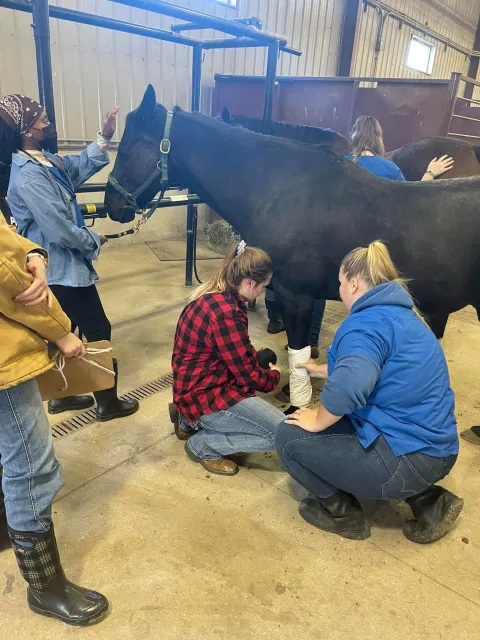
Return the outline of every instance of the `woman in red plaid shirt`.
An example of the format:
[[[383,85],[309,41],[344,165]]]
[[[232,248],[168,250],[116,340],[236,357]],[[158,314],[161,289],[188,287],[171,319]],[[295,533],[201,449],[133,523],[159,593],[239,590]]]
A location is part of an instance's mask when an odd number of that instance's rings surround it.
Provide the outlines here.
[[[185,450],[189,458],[203,465],[209,472],[224,475],[236,475],[239,467],[226,456],[241,452],[268,451],[274,449],[275,429],[285,418],[283,413],[256,395],[256,391],[271,392],[280,381],[280,369],[270,362],[268,369],[260,367],[256,352],[249,340],[246,301],[253,300],[263,292],[272,275],[272,265],[268,254],[261,249],[248,247],[243,240],[238,246],[232,248],[223,262],[218,274],[197,290],[181,315],[177,327],[172,358],[173,378],[173,403],[170,407],[170,414],[177,437],[186,441]]]

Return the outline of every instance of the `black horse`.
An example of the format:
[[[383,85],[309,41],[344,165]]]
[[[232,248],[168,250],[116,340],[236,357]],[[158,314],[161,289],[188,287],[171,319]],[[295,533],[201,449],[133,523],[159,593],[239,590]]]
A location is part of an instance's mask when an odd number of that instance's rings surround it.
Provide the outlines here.
[[[272,121],[269,133],[272,136],[294,140],[308,144],[317,145],[328,148],[340,155],[347,155],[349,152],[349,144],[347,138],[331,129],[311,126],[279,121]],[[233,126],[239,126],[258,133],[263,133],[263,120],[260,118],[249,117],[241,115],[231,115],[228,109],[224,108],[221,116],[222,121]]]
[[[201,197],[208,205],[239,231],[248,244],[262,247],[271,255],[274,266],[273,286],[281,304],[289,345],[294,350],[308,346],[314,298],[338,299],[338,271],[342,258],[352,249],[379,238],[386,242],[397,265],[410,282],[412,293],[438,337],[442,338],[449,314],[471,303],[480,315],[480,179],[474,178],[434,183],[405,183],[380,179],[330,151],[274,137],[258,135],[239,127],[232,127],[204,115],[188,113],[176,107],[171,127],[170,178],[185,184]],[[156,102],[154,89],[149,85],[139,108],[129,114],[112,174],[117,183],[131,194],[154,173],[161,156],[160,149],[167,117],[167,110]],[[110,183],[104,199],[110,216],[115,221],[130,222],[134,216],[129,199]],[[140,206],[145,206],[159,189],[159,180],[149,186],[138,199]],[[291,403],[296,404],[293,387]]]

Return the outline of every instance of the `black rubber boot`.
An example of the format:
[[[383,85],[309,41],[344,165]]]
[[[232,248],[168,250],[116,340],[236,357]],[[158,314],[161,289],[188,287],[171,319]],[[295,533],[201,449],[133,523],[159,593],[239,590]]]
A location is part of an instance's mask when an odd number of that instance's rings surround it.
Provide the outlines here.
[[[123,400],[119,399],[117,394],[118,374],[118,362],[114,358],[113,365],[115,373],[115,384],[113,388],[93,393],[97,402],[96,415],[98,421],[107,421],[118,418],[129,416],[137,412],[139,408],[139,404],[137,400]]]
[[[84,410],[93,406],[94,404],[94,400],[92,396],[84,395],[79,396],[71,396],[59,399],[48,401],[48,414],[56,414],[68,411],[77,411]]]
[[[463,508],[464,501],[447,490],[439,486],[434,485],[420,494],[406,500],[412,510],[415,520],[405,521],[403,528],[403,533],[407,539],[420,544],[426,544],[434,542],[443,537],[452,527]]]
[[[108,601],[102,594],[78,586],[72,583],[66,578],[61,565],[54,533],[53,527],[46,533],[29,533],[9,531],[14,551],[21,574],[28,584],[27,600],[30,608],[38,614],[56,618],[68,624],[78,626],[87,626],[101,621],[105,616],[108,610]]]
[[[0,552],[6,549],[11,547],[11,542],[8,531],[8,528],[4,503],[4,497],[1,485],[2,472],[2,468],[0,465]]]
[[[370,526],[357,499],[353,495],[339,491],[328,499],[320,499],[309,497],[302,500],[299,506],[299,514],[309,523],[318,528],[328,532],[337,534],[348,539],[361,540],[369,538],[371,534]]]

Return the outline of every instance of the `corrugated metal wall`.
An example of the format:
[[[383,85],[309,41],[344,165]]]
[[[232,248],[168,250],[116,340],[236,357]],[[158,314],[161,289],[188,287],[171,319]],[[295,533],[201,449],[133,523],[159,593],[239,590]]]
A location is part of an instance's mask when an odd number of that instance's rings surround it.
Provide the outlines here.
[[[366,12],[361,8],[351,75],[361,76],[423,78],[447,78],[455,71],[467,73],[469,61],[465,55],[406,25],[387,17],[385,21],[381,50],[376,57],[375,46],[379,21],[379,14],[373,6],[367,6]],[[473,45],[480,8],[479,0],[389,0],[385,4],[405,14],[462,46],[471,49]],[[414,34],[437,45],[432,76],[406,69],[406,60],[409,44]]]
[[[157,92],[158,100],[169,107],[176,104],[189,109],[191,97],[191,51],[189,47],[52,19],[51,24],[52,57],[58,129],[60,138],[72,140],[88,140],[99,127],[101,114],[114,103],[121,106],[121,123],[125,114],[137,105],[148,83],[152,83]],[[342,0],[240,0],[239,12],[211,0],[176,0],[177,4],[222,17],[256,16],[264,20],[264,29],[286,35],[292,46],[303,49],[304,55],[299,58],[280,54],[279,73],[286,75],[334,75],[337,61],[343,6]],[[36,77],[35,52],[30,15],[0,8],[0,96],[12,92],[21,92],[35,97],[38,93]],[[202,72],[202,110],[210,112],[214,73],[259,74],[265,73],[266,51],[263,47],[244,50],[206,51]],[[168,30],[174,19],[111,3],[106,0],[50,0],[52,4]],[[221,37],[219,33],[201,31],[202,38]]]
[[[52,52],[58,127],[61,138],[73,140],[90,139],[99,126],[101,113],[114,102],[121,106],[121,118],[138,103],[148,82],[154,84],[159,101],[170,107],[175,104],[189,109],[191,94],[191,49],[187,47],[62,21],[51,20]],[[285,35],[292,46],[303,50],[301,58],[280,54],[279,75],[332,76],[336,72],[344,1],[340,0],[239,0],[239,12],[211,0],[175,0],[178,4],[223,17],[256,16],[263,20],[265,29]],[[405,66],[408,45],[415,30],[390,18],[386,19],[381,50],[376,61],[374,49],[379,16],[373,7],[369,7],[360,16],[351,75],[362,76],[426,78],[423,74],[410,71]],[[17,91],[37,96],[34,42],[30,25],[31,15],[0,9],[0,95]],[[480,6],[480,0],[387,0],[390,6],[407,14],[465,47],[472,47]],[[260,75],[265,72],[266,49],[256,48],[243,50],[206,51],[203,67],[203,84],[202,109],[208,113],[211,103],[214,73]],[[107,0],[50,0],[63,6],[169,30],[173,19],[111,3]],[[466,72],[469,65],[465,55],[437,42],[437,49],[432,78],[446,78],[454,71]],[[219,33],[201,32],[203,37],[220,37]]]

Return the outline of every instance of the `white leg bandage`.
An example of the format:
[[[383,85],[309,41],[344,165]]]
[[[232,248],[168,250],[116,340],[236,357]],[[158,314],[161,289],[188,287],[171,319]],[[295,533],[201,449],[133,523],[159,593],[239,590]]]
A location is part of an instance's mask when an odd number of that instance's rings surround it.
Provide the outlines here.
[[[297,364],[305,363],[309,361],[311,356],[311,347],[307,346],[299,350],[288,348],[290,379],[290,400],[292,405],[298,407],[305,407],[310,403],[312,395],[312,388],[309,375],[305,369],[300,369],[296,368]]]

